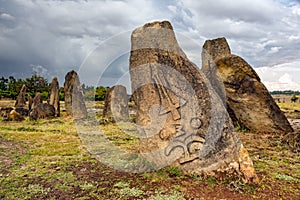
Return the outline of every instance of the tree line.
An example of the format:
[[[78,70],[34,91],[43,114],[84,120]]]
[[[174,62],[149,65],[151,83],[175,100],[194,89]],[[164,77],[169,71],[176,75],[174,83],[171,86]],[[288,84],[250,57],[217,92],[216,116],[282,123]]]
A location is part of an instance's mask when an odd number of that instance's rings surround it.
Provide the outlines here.
[[[289,90],[286,90],[282,91],[274,91],[270,92],[270,94],[275,95],[295,95],[293,94],[297,95],[300,95],[300,92],[298,91]]]
[[[3,98],[11,99],[15,100],[17,97],[23,85],[26,85],[26,94],[27,94],[25,98],[28,98],[29,95],[33,97],[34,97],[37,92],[41,93],[41,95],[43,100],[47,100],[49,95],[50,85],[50,84],[47,79],[35,73],[33,73],[31,77],[23,79],[16,79],[15,77],[11,76],[10,77],[6,78],[2,76],[0,79],[0,99]],[[84,94],[86,100],[92,100],[101,101],[105,99],[106,91],[110,88],[108,87],[99,86],[95,88],[94,86],[87,86],[83,83],[82,86]],[[64,99],[64,88],[60,86],[59,94],[59,98],[62,102]]]

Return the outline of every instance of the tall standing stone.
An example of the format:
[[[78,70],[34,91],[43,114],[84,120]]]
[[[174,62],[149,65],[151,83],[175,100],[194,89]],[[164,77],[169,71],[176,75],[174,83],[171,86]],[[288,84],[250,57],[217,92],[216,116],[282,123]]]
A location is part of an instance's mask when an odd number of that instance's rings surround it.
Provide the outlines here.
[[[177,165],[185,171],[193,173],[206,174],[218,176],[222,173],[228,173],[235,172],[240,174],[247,181],[252,182],[257,182],[257,177],[254,170],[252,162],[246,150],[237,136],[233,131],[233,126],[225,109],[222,102],[212,89],[196,65],[189,61],[187,57],[178,45],[171,24],[166,21],[158,22],[149,23],[133,31],[131,40],[130,71],[133,95],[134,100],[137,106],[137,123],[141,146],[141,152],[148,159],[157,166]]]
[[[55,110],[55,116],[58,117],[60,116],[60,110],[59,93],[59,84],[57,78],[58,77],[54,77],[52,80],[50,88],[49,103],[49,104],[54,106]]]
[[[16,100],[15,105],[16,109],[18,107],[22,107],[22,108],[26,106],[25,94],[26,92],[26,87],[27,86],[23,85],[18,95]]]
[[[71,115],[76,119],[82,119],[87,117],[87,111],[86,106],[84,100],[83,91],[77,73],[73,70],[69,72],[68,72],[65,77],[64,87],[65,101],[65,107],[67,114]]]
[[[40,94],[38,91],[33,99],[31,107],[31,109],[33,109],[38,106],[38,105],[43,103],[41,94]]]
[[[207,40],[203,46],[202,57],[202,69],[220,96],[224,98],[224,103],[226,101],[227,109],[234,123],[254,131],[263,132],[291,132],[293,130],[288,121],[266,88],[253,68],[244,60],[241,57],[231,54],[228,43],[225,38],[220,38],[213,40]]]
[[[31,95],[28,95],[28,109],[31,110],[32,109],[33,99]]]
[[[125,121],[129,119],[128,99],[127,92],[125,87],[121,85],[116,85],[109,89],[106,94],[105,101],[105,106],[103,111],[103,115],[106,117],[110,117],[117,121],[121,120]]]

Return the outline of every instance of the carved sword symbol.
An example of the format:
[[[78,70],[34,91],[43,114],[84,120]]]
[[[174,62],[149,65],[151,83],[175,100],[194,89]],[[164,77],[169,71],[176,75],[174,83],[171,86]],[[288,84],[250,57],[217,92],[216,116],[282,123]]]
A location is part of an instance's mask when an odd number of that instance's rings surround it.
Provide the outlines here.
[[[161,78],[158,72],[158,70],[156,66],[153,66],[151,67],[152,71],[152,78],[157,85],[159,93],[159,95],[163,106],[163,101],[167,100],[166,101],[167,108],[164,108],[160,110],[160,115],[171,112],[173,119],[176,120],[180,119],[181,117],[179,112],[178,109],[179,108],[186,103],[186,100],[184,99],[179,100],[179,97],[176,98],[176,102],[174,104],[173,100],[174,101],[170,96],[168,92],[165,87],[169,86],[168,85],[166,81],[163,73],[161,73],[161,76],[164,78]]]

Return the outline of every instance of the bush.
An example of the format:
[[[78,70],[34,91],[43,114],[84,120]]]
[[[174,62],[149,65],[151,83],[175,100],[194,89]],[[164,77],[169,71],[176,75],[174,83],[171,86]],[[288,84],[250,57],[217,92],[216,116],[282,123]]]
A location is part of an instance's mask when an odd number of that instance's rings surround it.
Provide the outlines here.
[[[41,94],[42,100],[44,101],[48,100],[48,92],[47,91],[43,91]]]

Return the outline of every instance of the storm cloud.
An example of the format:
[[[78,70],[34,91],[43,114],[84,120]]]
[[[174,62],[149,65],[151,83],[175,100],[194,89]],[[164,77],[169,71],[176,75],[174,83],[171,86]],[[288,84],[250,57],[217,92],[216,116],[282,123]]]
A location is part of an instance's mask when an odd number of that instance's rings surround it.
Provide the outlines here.
[[[17,0],[0,0],[0,62],[1,76],[8,76],[12,75],[23,78],[31,75],[34,70],[50,79],[54,76],[58,76],[61,86],[66,72],[72,69],[78,70],[82,81],[89,85],[101,84],[110,86],[125,77],[129,66],[128,58],[130,50],[130,35],[133,29],[147,22],[158,20],[169,20],[173,24],[179,43],[190,59],[200,67],[201,59],[201,49],[205,40],[220,37],[226,37],[231,47],[233,53],[241,56],[259,71],[262,79],[269,88],[284,81],[292,80],[293,84],[288,84],[284,87],[300,88],[300,73],[296,78],[295,74],[299,73],[300,48],[300,2],[295,0],[286,1],[276,0],[253,0],[237,1],[233,0],[195,1],[191,0],[163,1],[136,0],[112,1],[99,1],[77,0],[69,1]],[[280,67],[288,70],[273,77],[269,74],[277,72]]]

